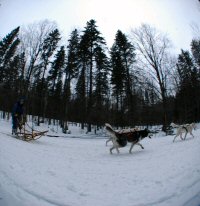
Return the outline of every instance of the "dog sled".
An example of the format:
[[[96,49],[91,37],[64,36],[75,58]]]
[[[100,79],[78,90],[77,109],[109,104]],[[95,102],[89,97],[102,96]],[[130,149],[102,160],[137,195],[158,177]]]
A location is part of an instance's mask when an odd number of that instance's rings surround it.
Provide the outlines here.
[[[25,141],[37,140],[38,139],[45,135],[48,131],[39,131],[41,132],[37,131],[33,131],[31,132],[26,130],[25,132],[17,132],[16,134],[17,138]]]
[[[24,124],[20,123],[19,126],[19,133],[18,131],[13,134],[17,136],[15,137],[21,140],[28,141],[36,140],[40,138],[45,135],[47,135],[45,134],[49,131],[48,130],[42,131],[35,130],[26,123]],[[29,130],[25,128],[28,127],[29,127]]]

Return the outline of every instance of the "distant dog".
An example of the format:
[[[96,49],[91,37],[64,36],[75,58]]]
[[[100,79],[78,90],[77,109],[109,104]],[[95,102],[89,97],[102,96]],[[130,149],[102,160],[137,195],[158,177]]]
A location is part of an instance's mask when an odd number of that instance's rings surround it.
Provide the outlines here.
[[[176,134],[174,138],[173,142],[175,141],[176,137],[181,136],[179,137],[183,140],[185,140],[188,133],[190,133],[194,139],[194,136],[192,132],[192,130],[196,128],[196,127],[195,123],[180,125],[176,125],[178,124],[171,123],[170,125],[174,128],[178,129],[177,130]],[[183,138],[182,139],[182,134],[185,133],[185,137]]]
[[[119,148],[121,147],[125,147],[127,144],[127,142],[131,142],[131,146],[129,150],[129,152],[130,154],[134,145],[139,145],[143,150],[144,148],[139,142],[143,139],[149,135],[149,139],[150,138],[152,137],[148,134],[151,132],[147,129],[142,130],[138,131],[134,131],[126,133],[120,133],[116,131],[114,131],[111,125],[106,123],[105,126],[106,131],[110,134],[111,139],[113,143],[113,145],[110,149],[110,153],[112,154],[112,150],[115,149],[116,149],[119,154]]]

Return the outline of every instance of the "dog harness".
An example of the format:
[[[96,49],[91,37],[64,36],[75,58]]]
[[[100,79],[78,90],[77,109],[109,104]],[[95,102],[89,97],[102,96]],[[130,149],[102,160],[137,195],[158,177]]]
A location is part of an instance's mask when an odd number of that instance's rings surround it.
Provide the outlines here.
[[[183,126],[181,127],[186,130],[187,133],[188,131],[187,127]]]

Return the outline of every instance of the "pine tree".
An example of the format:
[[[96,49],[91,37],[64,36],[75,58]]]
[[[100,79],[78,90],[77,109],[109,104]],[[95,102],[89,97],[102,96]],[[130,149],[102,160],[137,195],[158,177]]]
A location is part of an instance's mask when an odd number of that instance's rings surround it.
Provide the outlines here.
[[[19,45],[20,41],[18,37],[18,35],[20,27],[18,27],[12,31],[1,41],[0,42],[0,82],[3,82],[5,79],[9,70],[12,69],[10,65],[14,59],[15,57],[17,46]]]
[[[115,50],[119,52],[119,54],[121,57],[122,64],[124,68],[125,74],[125,80],[124,78],[125,84],[124,82],[125,88],[125,93],[126,99],[125,97],[126,107],[126,112],[128,115],[128,121],[129,125],[132,124],[133,124],[133,119],[135,111],[133,99],[133,95],[134,95],[132,90],[133,80],[134,76],[132,75],[133,73],[132,67],[136,60],[135,59],[136,54],[135,53],[135,49],[131,42],[128,39],[125,34],[118,30],[116,34],[115,43]]]
[[[115,98],[116,100],[114,105],[116,105],[116,106],[114,114],[116,114],[115,120],[115,124],[120,126],[120,122],[122,122],[123,104],[123,98],[125,95],[124,90],[125,92],[125,79],[126,75],[125,74],[125,70],[124,66],[122,62],[122,58],[119,52],[115,49],[115,45],[113,45],[110,52],[111,56],[111,84],[113,85],[112,92],[113,90],[112,94]]]
[[[88,21],[82,36],[81,37],[82,41],[80,42],[84,43],[84,47],[86,52],[85,57],[87,58],[85,62],[88,68],[89,72],[88,77],[89,75],[88,82],[89,86],[88,91],[87,111],[88,132],[92,131],[91,130],[91,122],[92,108],[94,104],[93,97],[93,92],[94,84],[93,79],[94,71],[95,67],[94,62],[96,48],[99,47],[104,48],[106,44],[104,39],[105,38],[101,37],[101,33],[98,30],[96,25],[96,21],[92,19],[92,20]]]
[[[87,109],[86,100],[86,73],[88,61],[89,52],[88,51],[88,41],[85,35],[82,35],[80,39],[80,41],[78,49],[79,67],[78,78],[76,86],[76,100],[79,110],[78,112],[77,110],[77,117],[78,115],[81,123],[81,128],[84,129],[85,124],[84,124],[86,121],[86,113]]]
[[[54,53],[61,38],[58,29],[56,29],[54,30],[48,34],[48,36],[44,40],[42,48],[41,61],[41,65],[43,69],[42,75],[42,79],[44,79],[45,73],[50,62],[50,59]]]
[[[25,53],[23,52],[18,55],[19,57],[19,68],[18,66],[19,70],[19,75],[17,85],[19,86],[17,86],[20,96],[24,95],[25,93],[24,86],[25,88],[25,68],[26,64]]]
[[[12,109],[12,104],[18,96],[19,92],[17,89],[17,85],[16,83],[18,78],[19,72],[19,57],[17,53],[17,49],[20,42],[18,35],[19,31],[19,27],[18,27],[12,31],[5,37],[0,41],[0,95],[0,109],[4,111],[9,111],[11,107]]]
[[[195,90],[196,95],[195,99],[196,101],[195,118],[196,121],[199,121],[200,117],[200,84],[199,86],[200,82],[200,40],[192,40],[191,47],[191,49],[193,56],[195,67],[196,69],[194,73],[193,78],[194,85],[196,85]]]
[[[119,110],[120,109],[119,102],[120,97],[123,95],[125,84],[125,69],[123,65],[120,53],[115,49],[115,47],[114,45],[111,49],[111,83],[113,86],[113,94],[116,98],[117,106],[117,110]]]
[[[40,116],[42,116],[44,120],[47,103],[47,86],[45,76],[47,69],[51,62],[51,59],[53,55],[56,50],[58,43],[59,42],[61,38],[58,29],[54,29],[56,30],[51,31],[48,35],[44,40],[41,53],[41,61],[38,67],[38,69],[35,76],[37,76],[36,80],[37,91],[37,95],[39,99],[38,106],[39,113],[38,118],[38,126],[40,122]]]
[[[102,125],[105,120],[106,116],[101,114],[105,114],[104,111],[103,111],[106,100],[106,99],[108,96],[109,85],[108,84],[108,77],[109,67],[110,67],[108,58],[105,53],[103,49],[101,47],[97,47],[95,53],[96,70],[95,75],[95,82],[94,87],[95,85],[94,98],[94,112],[93,110],[94,118],[93,120],[100,125]]]
[[[67,124],[67,120],[68,120],[70,103],[71,95],[71,83],[72,79],[77,78],[78,74],[79,56],[79,40],[80,42],[79,35],[77,29],[73,30],[75,31],[72,31],[69,41],[69,45],[67,46],[68,50],[67,63],[66,62],[65,75],[64,90],[63,94],[64,110],[64,115],[63,120],[64,118],[64,124],[63,131],[66,132],[67,128],[68,130]]]
[[[191,45],[191,49],[195,62],[200,70],[200,40],[192,40]]]
[[[83,66],[81,70],[80,75],[79,75],[76,87],[76,101],[77,103],[76,114],[81,123],[81,128],[84,129],[84,125],[86,118],[86,84],[85,79],[86,81],[85,72],[85,67]]]
[[[52,66],[49,72],[48,80],[49,84],[50,100],[51,101],[48,101],[49,108],[52,112],[53,117],[60,118],[61,116],[61,110],[64,108],[61,108],[61,99],[63,83],[62,82],[63,71],[65,66],[65,51],[64,46],[61,46],[60,49],[55,56],[55,60],[52,62]]]
[[[177,117],[179,121],[183,121],[183,119],[187,119],[187,121],[195,121],[199,118],[200,104],[200,98],[197,97],[200,95],[199,88],[200,90],[200,77],[199,73],[194,65],[194,63],[191,54],[187,51],[182,50],[181,53],[178,58],[177,68],[179,76],[179,91],[177,92],[176,99],[176,105],[177,105],[176,109],[177,113]]]

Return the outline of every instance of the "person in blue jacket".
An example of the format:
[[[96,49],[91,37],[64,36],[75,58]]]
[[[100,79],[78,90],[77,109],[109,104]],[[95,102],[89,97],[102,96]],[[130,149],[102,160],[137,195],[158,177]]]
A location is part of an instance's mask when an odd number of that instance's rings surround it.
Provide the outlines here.
[[[24,104],[25,98],[20,98],[15,104],[12,111],[12,134],[16,134],[17,132],[18,127],[20,130],[21,128],[20,129],[22,121],[24,110]]]

